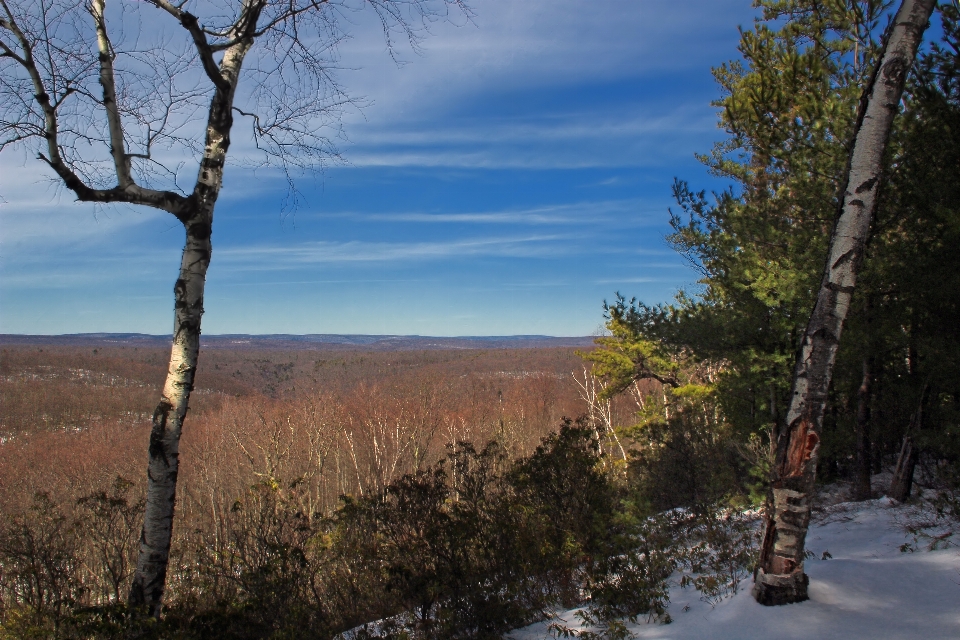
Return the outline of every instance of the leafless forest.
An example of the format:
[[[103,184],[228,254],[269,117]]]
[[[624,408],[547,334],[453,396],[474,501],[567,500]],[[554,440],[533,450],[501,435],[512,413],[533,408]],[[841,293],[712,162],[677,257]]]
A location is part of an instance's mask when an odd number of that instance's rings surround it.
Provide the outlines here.
[[[639,402],[655,389],[642,386],[611,401],[601,400],[587,363],[573,347],[404,350],[348,347],[284,350],[218,347],[205,349],[180,450],[180,479],[169,574],[170,603],[158,637],[267,637],[278,629],[324,638],[369,621],[415,611],[433,638],[467,627],[483,636],[524,624],[558,602],[576,602],[586,579],[602,600],[609,590],[611,616],[663,611],[662,582],[673,566],[664,551],[673,538],[643,529],[646,550],[634,551],[636,535],[622,536],[613,517],[620,494],[612,478],[625,478],[627,452],[612,427],[635,419]],[[160,391],[167,353],[161,346],[8,344],[0,358],[0,509],[3,515],[0,609],[12,637],[114,637],[124,631],[124,604],[134,570],[144,491],[143,463],[151,431],[151,409]],[[612,586],[628,574],[636,580],[625,601]]]
[[[462,440],[481,444],[496,438],[512,456],[526,454],[565,417],[575,418],[590,413],[583,362],[574,348],[532,348],[479,350],[379,351],[360,349],[274,351],[218,348],[206,350],[200,364],[189,423],[181,448],[182,471],[177,510],[179,531],[201,531],[210,536],[224,536],[224,511],[252,485],[263,479],[300,480],[308,487],[314,512],[328,512],[336,506],[340,495],[362,496],[382,490],[394,478],[438,461],[449,444]],[[118,477],[130,483],[131,498],[140,491],[152,409],[159,394],[168,353],[162,348],[7,345],[0,360],[0,438],[0,509],[9,514],[25,510],[39,491],[59,504],[73,504],[81,496],[111,489]],[[612,408],[626,419],[635,411],[626,397]]]

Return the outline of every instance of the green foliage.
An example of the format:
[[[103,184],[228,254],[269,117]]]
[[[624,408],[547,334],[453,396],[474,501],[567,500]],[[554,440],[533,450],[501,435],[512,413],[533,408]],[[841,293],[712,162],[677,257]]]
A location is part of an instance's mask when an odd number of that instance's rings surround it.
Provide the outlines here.
[[[729,137],[716,145],[712,153],[700,158],[714,174],[732,180],[735,186],[711,199],[678,180],[673,191],[680,210],[672,213],[670,243],[700,271],[702,288],[694,298],[682,296],[669,308],[633,307],[651,336],[664,337],[676,349],[686,349],[700,358],[719,359],[727,364],[717,383],[720,406],[741,437],[771,429],[780,419],[786,403],[795,352],[817,290],[840,191],[860,91],[870,73],[884,14],[890,1],[828,2],[763,0],[756,3],[763,13],[753,29],[741,31],[740,59],[713,70],[723,96],[714,104],[721,108],[720,124]]]
[[[702,594],[701,599],[715,605],[729,594],[736,594],[756,564],[760,532],[757,515],[728,509],[724,510],[709,510],[696,515],[687,535],[689,540],[684,563],[689,572],[681,580],[681,587],[692,585]]]
[[[495,442],[478,452],[470,444],[461,443],[452,448],[447,460],[436,467],[406,476],[391,484],[383,495],[353,503],[338,515],[339,527],[360,520],[366,523],[359,553],[374,562],[374,570],[397,611],[406,612],[404,626],[417,637],[491,637],[541,607],[537,590],[530,587],[531,560],[535,560],[537,550],[529,523],[511,510],[501,474],[503,455]]]
[[[681,507],[697,507],[743,494],[742,478],[745,472],[730,439],[729,431],[721,425],[703,424],[688,413],[679,413],[671,420],[648,424],[640,435],[643,444],[634,446],[629,467],[632,485],[640,503],[645,504],[650,512]]]
[[[211,544],[205,535],[196,536],[193,556],[194,570],[184,574],[171,607],[173,615],[166,617],[168,626],[185,625],[193,637],[256,638],[290,638],[303,637],[298,630],[313,630],[323,626],[316,609],[309,605],[318,582],[317,545],[320,523],[303,507],[301,481],[297,479],[289,483],[268,476],[263,477],[233,504],[223,540]],[[180,619],[177,610],[199,609],[202,613],[187,620]]]
[[[582,609],[577,611],[575,615],[580,621],[581,625],[589,627],[585,629],[574,629],[560,622],[551,623],[547,628],[555,638],[575,638],[581,640],[626,640],[637,637],[628,630],[625,622],[620,619],[602,620],[588,610]],[[596,632],[591,628],[599,628]]]
[[[396,609],[406,613],[393,622],[414,638],[496,638],[506,631],[544,616],[551,607],[588,601],[606,616],[633,616],[656,609],[662,611],[666,596],[665,580],[673,568],[662,552],[653,553],[654,538],[643,537],[618,514],[618,492],[603,471],[592,429],[568,422],[556,433],[546,438],[533,454],[508,465],[495,442],[478,451],[463,442],[452,449],[445,464],[404,477],[376,499],[350,503],[350,515],[340,512],[345,523],[360,517],[370,523],[364,556],[375,556],[386,590],[396,598]],[[400,630],[380,627],[366,629],[369,637],[399,637]]]
[[[726,373],[727,363],[698,358],[686,346],[681,346],[673,328],[688,326],[691,316],[674,307],[651,308],[618,295],[614,304],[606,306],[612,336],[598,339],[599,348],[583,356],[594,362],[593,374],[603,382],[607,393],[619,393],[628,388],[638,404],[635,423],[616,428],[629,450],[628,469],[635,503],[644,505],[651,513],[667,509],[704,505],[746,493],[750,460],[739,455],[731,425],[723,413],[718,383]]]
[[[736,447],[742,458],[746,462],[748,478],[745,482],[747,490],[747,504],[758,507],[764,503],[767,497],[767,490],[768,482],[772,472],[774,452],[768,438],[754,433],[748,436],[747,443],[736,443]]]
[[[701,159],[715,175],[732,181],[730,189],[708,196],[677,180],[669,241],[701,274],[698,289],[678,295],[674,304],[651,306],[619,296],[607,309],[610,334],[589,357],[612,395],[627,390],[640,379],[660,380],[665,390],[646,388],[637,426],[628,430],[636,443],[634,464],[645,474],[646,494],[658,496],[685,478],[677,470],[699,448],[728,446],[739,453],[736,461],[714,457],[709,466],[726,464],[735,479],[731,489],[753,503],[763,496],[768,460],[761,450],[783,421],[798,345],[820,283],[827,246],[842,191],[861,92],[873,72],[881,36],[894,7],[888,0],[757,0],[762,16],[741,34],[740,59],[713,70],[720,88],[720,125],[729,135]],[[830,479],[853,473],[857,402],[865,365],[872,371],[866,409],[878,460],[895,455],[908,424],[931,469],[960,463],[960,450],[949,436],[960,422],[960,308],[958,203],[960,199],[960,68],[956,5],[940,5],[943,39],[921,54],[907,84],[901,116],[895,122],[875,224],[837,360],[820,449],[820,474]],[[708,384],[690,377],[708,363],[715,370]],[[678,504],[696,499],[685,489]],[[691,483],[703,488],[711,483],[699,477]]]
[[[676,376],[681,368],[680,357],[672,352],[656,339],[648,339],[638,326],[641,320],[635,308],[627,305],[623,297],[618,295],[614,305],[604,305],[607,316],[606,327],[611,335],[598,338],[594,341],[600,348],[581,354],[584,359],[594,363],[592,374],[607,383],[601,395],[604,400],[624,392],[637,381],[651,379],[664,384],[679,385]]]

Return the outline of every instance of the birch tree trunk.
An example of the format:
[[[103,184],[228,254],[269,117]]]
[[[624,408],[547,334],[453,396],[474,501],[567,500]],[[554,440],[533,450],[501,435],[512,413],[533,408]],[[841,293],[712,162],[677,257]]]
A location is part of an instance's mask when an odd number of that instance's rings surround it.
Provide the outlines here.
[[[800,347],[794,373],[790,403],[776,443],[777,449],[765,517],[765,529],[753,592],[757,602],[766,605],[787,604],[807,600],[808,578],[803,569],[805,539],[810,519],[810,499],[814,485],[822,422],[836,354],[844,321],[848,312],[864,247],[868,237],[881,177],[882,161],[892,123],[902,96],[905,80],[935,5],[935,0],[903,0],[886,40],[880,62],[870,84],[863,93],[866,97],[856,129],[847,180],[819,294]]]
[[[247,0],[233,33],[235,44],[226,49],[219,66],[214,66],[212,50],[200,48],[200,56],[207,56],[203,66],[216,87],[209,109],[204,150],[195,187],[178,217],[184,225],[186,234],[179,276],[174,286],[175,314],[171,356],[161,399],[154,413],[150,438],[145,511],[138,560],[131,587],[129,602],[132,608],[155,617],[159,616],[169,560],[179,464],[179,443],[197,368],[206,273],[211,257],[211,237],[214,208],[221,188],[226,155],[230,145],[230,133],[233,123],[233,99],[243,60],[253,43],[257,20],[266,0]],[[192,16],[180,12],[180,22],[190,30]],[[179,12],[174,6],[167,11]]]
[[[213,211],[210,206],[206,225],[198,223],[187,228],[186,241],[182,254],[180,273],[175,286],[175,317],[172,348],[168,370],[160,401],[153,415],[148,454],[147,492],[139,555],[130,593],[130,605],[136,608],[146,608],[150,615],[157,616],[164,589],[171,539],[179,461],[179,442],[197,367],[205,278],[211,255],[210,226]]]

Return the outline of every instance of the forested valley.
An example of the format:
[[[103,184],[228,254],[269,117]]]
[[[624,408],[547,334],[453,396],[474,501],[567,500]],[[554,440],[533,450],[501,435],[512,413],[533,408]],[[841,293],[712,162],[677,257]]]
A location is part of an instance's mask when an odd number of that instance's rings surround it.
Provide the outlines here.
[[[761,19],[741,32],[740,58],[715,68],[722,141],[699,159],[730,188],[711,194],[677,177],[667,241],[700,275],[670,303],[651,304],[614,291],[603,307],[607,331],[589,348],[381,350],[357,347],[315,349],[203,348],[182,440],[173,539],[161,617],[139,616],[126,602],[137,558],[146,481],[141,464],[170,352],[155,347],[4,345],[0,361],[0,638],[494,638],[575,605],[596,632],[553,626],[555,637],[626,638],[625,620],[670,621],[667,581],[672,575],[711,603],[747,589],[756,575],[764,512],[771,519],[777,451],[794,390],[798,355],[824,276],[826,258],[845,194],[854,136],[862,121],[865,88],[872,85],[895,3],[886,1],[757,0]],[[865,501],[882,496],[928,506],[937,525],[960,522],[960,8],[942,1],[905,81],[883,160],[876,207],[831,372],[821,425],[805,443],[802,463],[813,461],[817,485],[842,500]],[[827,498],[813,495],[814,513]]]
[[[139,631],[164,637],[328,637],[369,621],[414,611],[417,633],[432,637],[497,634],[538,617],[548,606],[579,601],[586,563],[593,581],[624,569],[610,552],[640,554],[626,533],[646,524],[628,525],[619,506],[629,472],[625,445],[611,425],[630,423],[641,396],[607,399],[574,348],[400,351],[340,350],[207,349],[190,410],[194,428],[183,439],[182,491],[178,496],[176,534],[163,624]],[[141,448],[151,420],[144,410],[164,379],[165,349],[123,346],[85,347],[6,345],[2,353],[3,444],[0,448],[0,508],[6,514],[0,540],[5,633],[10,637],[110,637],[124,632],[124,603],[136,556],[138,523],[142,515]],[[672,565],[663,551],[671,541],[651,536],[658,553],[635,567],[635,593],[596,582],[591,588],[608,591],[610,614],[632,615],[653,605],[662,611],[662,581]],[[699,489],[695,481],[658,496],[657,505],[681,505]],[[672,473],[680,478],[689,455],[674,463]],[[702,443],[694,444],[700,455],[711,455]],[[656,391],[648,384],[639,385],[644,395]]]

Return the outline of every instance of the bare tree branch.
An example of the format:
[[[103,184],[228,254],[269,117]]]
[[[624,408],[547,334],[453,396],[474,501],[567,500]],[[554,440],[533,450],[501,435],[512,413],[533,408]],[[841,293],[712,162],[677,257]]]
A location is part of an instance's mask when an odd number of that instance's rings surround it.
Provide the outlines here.
[[[222,91],[229,91],[229,85],[222,77],[213,56],[215,50],[208,42],[206,36],[200,26],[197,17],[188,12],[181,10],[180,6],[174,5],[166,0],[146,0],[147,2],[168,13],[178,20],[183,27],[187,30],[193,41],[207,77],[213,82],[216,87]]]
[[[104,13],[105,0],[92,0],[89,9],[95,24],[99,54],[100,72],[100,83],[103,88],[103,105],[108,119],[111,152],[114,162],[119,186],[125,188],[132,186],[133,182],[130,172],[130,159],[127,155],[124,142],[123,131],[117,99],[113,62],[115,55],[108,36]]]

